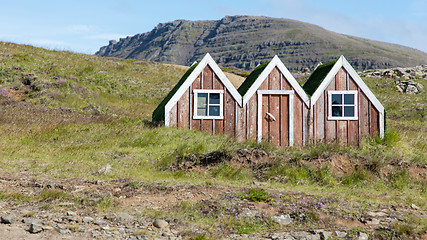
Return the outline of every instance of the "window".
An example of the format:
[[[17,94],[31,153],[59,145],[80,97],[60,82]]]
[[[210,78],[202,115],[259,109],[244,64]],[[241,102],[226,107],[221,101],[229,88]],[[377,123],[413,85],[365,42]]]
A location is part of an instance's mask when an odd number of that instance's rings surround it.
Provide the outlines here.
[[[223,119],[223,90],[194,90],[194,112],[193,119]]]
[[[328,91],[329,109],[328,120],[358,120],[357,107],[357,91]]]

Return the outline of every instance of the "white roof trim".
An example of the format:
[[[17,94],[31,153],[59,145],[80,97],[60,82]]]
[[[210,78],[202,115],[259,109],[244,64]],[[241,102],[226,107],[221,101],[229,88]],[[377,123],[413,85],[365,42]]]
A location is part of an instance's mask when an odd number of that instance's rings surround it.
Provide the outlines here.
[[[236,89],[231,83],[223,72],[212,58],[208,52],[200,62],[197,66],[187,78],[184,83],[183,83],[165,106],[165,125],[169,127],[169,113],[173,106],[178,102],[181,97],[185,92],[192,84],[207,65],[211,67],[214,73],[218,76],[219,80],[223,83],[227,90],[228,90],[239,105],[242,106],[242,99],[240,95]]]
[[[307,106],[309,106],[310,101],[308,96],[302,88],[300,84],[298,83],[290,72],[276,54],[268,65],[267,65],[263,71],[258,77],[243,97],[243,106],[246,104],[255,93],[273,69],[277,66],[282,74],[283,74],[293,88],[301,98],[306,105]]]
[[[336,74],[342,66],[342,60],[343,56],[341,56],[337,61],[329,72],[326,76],[313,94],[311,98],[311,107],[315,106],[314,105],[320,97],[325,89],[326,89],[334,78]],[[312,75],[314,72],[313,70],[313,72]]]
[[[384,112],[384,107],[361,78],[345,58],[344,56],[341,56],[343,60],[343,66],[352,78],[376,108],[379,112]]]
[[[345,69],[355,82],[356,84],[367,97],[374,106],[379,112],[380,120],[380,137],[384,138],[384,108],[383,106],[369,88],[346,59],[342,54],[333,67],[313,94],[311,98],[311,107],[313,107],[316,102],[334,78],[338,71],[343,67]]]

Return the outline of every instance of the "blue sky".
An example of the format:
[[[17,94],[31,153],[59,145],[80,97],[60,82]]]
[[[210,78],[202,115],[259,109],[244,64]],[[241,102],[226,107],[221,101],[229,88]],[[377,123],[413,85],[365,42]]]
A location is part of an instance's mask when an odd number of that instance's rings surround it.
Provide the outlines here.
[[[251,15],[293,19],[318,25],[327,29],[340,33],[408,46],[427,52],[427,0],[359,0],[355,1],[337,0],[322,1],[318,0],[219,0],[212,1],[202,0],[149,0],[40,0],[0,0],[1,11],[0,18],[0,41],[5,41],[26,44],[53,49],[93,54],[102,46],[107,45],[109,40],[116,40],[120,38],[150,31],[159,23],[171,21],[178,19],[199,20],[217,20],[227,15]]]

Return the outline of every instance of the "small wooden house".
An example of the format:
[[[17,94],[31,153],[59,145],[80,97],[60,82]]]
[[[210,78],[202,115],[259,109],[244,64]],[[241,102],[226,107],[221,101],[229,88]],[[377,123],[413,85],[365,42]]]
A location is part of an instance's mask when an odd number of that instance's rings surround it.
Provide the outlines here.
[[[306,140],[306,123],[309,106],[309,98],[300,85],[281,61],[276,55],[270,62],[258,66],[247,78],[237,90],[243,96],[242,103],[246,117],[243,121],[245,122],[245,134],[247,139],[255,138],[259,141],[267,141],[277,146],[286,147],[296,145],[303,145]]]
[[[153,114],[153,122],[162,122],[168,126],[205,131],[215,134],[227,134],[234,137],[238,140],[248,140],[267,141],[277,146],[286,147],[295,145],[300,146],[310,142],[322,141],[326,142],[335,141],[344,144],[358,145],[363,137],[367,135],[373,136],[377,134],[384,137],[384,108],[343,56],[335,61],[320,65],[313,72],[302,88],[296,80],[276,55],[271,61],[255,68],[237,90],[228,79],[208,53],[199,63],[193,64],[157,108]]]
[[[206,54],[201,61],[192,65],[156,109],[153,113],[153,122],[162,122],[167,126],[206,131],[214,134],[225,133],[236,136],[239,129],[241,109],[242,103],[240,95],[228,79],[209,54]]]
[[[372,136],[379,135],[382,139],[384,135],[384,108],[375,96],[344,57],[342,55],[338,60],[319,65],[313,72],[303,86],[306,93],[311,96],[310,101],[310,111],[311,119],[309,123],[310,133],[310,139],[316,142],[321,141],[327,142],[336,141],[341,144],[358,145],[364,136]]]

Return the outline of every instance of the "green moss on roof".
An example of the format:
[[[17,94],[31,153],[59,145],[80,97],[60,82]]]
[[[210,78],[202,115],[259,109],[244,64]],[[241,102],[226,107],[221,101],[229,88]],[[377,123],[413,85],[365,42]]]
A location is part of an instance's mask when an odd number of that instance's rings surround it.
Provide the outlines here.
[[[244,96],[249,89],[253,84],[269,63],[270,62],[265,62],[267,63],[262,64],[257,67],[250,73],[246,79],[237,90],[240,94],[242,96]]]
[[[152,115],[152,121],[155,122],[160,122],[165,120],[165,106],[178,90],[180,87],[187,79],[197,66],[199,64],[197,63],[191,66],[185,73],[182,77],[163,100],[154,111]]]
[[[306,93],[310,96],[314,95],[313,94],[317,89],[320,85],[321,83],[330,71],[337,61],[338,60],[336,60],[318,66],[315,70],[310,76],[306,82],[302,87]]]

